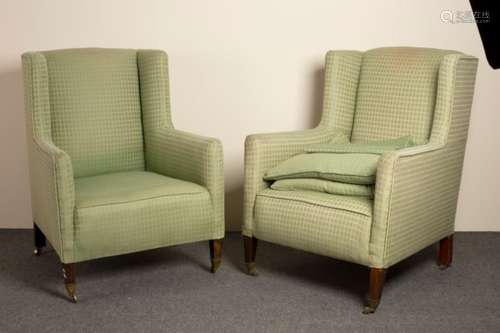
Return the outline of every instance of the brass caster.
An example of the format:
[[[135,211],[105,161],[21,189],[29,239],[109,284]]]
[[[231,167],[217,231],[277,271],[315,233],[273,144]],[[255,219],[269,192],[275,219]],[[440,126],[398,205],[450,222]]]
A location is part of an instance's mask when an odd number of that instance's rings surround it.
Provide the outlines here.
[[[379,301],[375,301],[371,299],[367,296],[367,300],[362,313],[365,314],[374,314],[379,304]]]
[[[74,284],[67,284],[65,285],[67,293],[71,302],[73,303],[77,303],[76,289],[76,285]]]
[[[375,313],[376,309],[377,308],[371,307],[373,306],[366,305],[364,308],[362,313],[365,314],[371,314]]]
[[[246,265],[247,274],[253,276],[257,276],[258,274],[257,268],[256,267],[256,263],[254,262],[247,262]]]
[[[63,264],[62,272],[63,274],[65,288],[71,302],[76,303],[77,301],[76,293],[75,272],[75,265],[73,264]]]
[[[213,259],[212,262],[211,269],[211,273],[215,273],[219,268],[221,264],[221,259]]]
[[[42,248],[35,248],[33,252],[35,256],[40,256],[42,253]]]

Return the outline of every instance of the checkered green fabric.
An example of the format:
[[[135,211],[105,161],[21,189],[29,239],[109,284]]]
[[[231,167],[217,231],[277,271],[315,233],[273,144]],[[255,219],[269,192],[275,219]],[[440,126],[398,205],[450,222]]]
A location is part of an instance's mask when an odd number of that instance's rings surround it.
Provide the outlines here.
[[[425,247],[453,233],[457,199],[459,191],[464,154],[477,68],[477,58],[460,54],[451,54],[443,57],[439,72],[435,113],[429,144],[384,154],[379,163],[375,193],[373,225],[372,229],[370,254],[372,265],[376,267],[389,267]]]
[[[78,243],[78,250],[75,254],[75,260],[80,261],[102,256],[102,254],[115,255],[206,239],[221,235],[215,235],[212,223],[214,211],[210,196],[206,188],[196,184],[150,172],[133,171],[113,173],[75,179],[76,199],[74,230]]]
[[[222,146],[218,140],[175,130],[171,122],[168,85],[168,62],[165,52],[153,50],[76,49],[27,53],[22,56],[25,87],[26,117],[29,136],[30,170],[33,215],[36,222],[53,246],[63,262],[68,263],[194,241],[223,238],[224,233],[223,192],[223,165]]]
[[[128,203],[130,202],[172,196],[196,194],[207,192],[206,188],[194,183],[158,174],[153,172],[137,171],[130,171],[126,172],[118,172],[94,176],[75,178],[76,202],[76,208],[79,209],[98,206]]]
[[[370,236],[372,209],[372,201],[364,197],[350,197],[309,191],[278,191],[270,189],[260,191],[256,198],[255,211],[255,228],[253,235],[259,239],[319,254],[364,264],[368,264],[369,240]]]
[[[285,132],[268,134],[255,134],[246,137],[245,144],[244,171],[244,201],[242,233],[247,236],[252,236],[254,228],[254,211],[256,195],[261,191],[269,187],[269,183],[263,180],[264,174],[270,169],[292,156],[302,152],[305,146],[312,144],[325,143],[332,139],[334,135],[331,130],[325,127],[319,127],[314,129],[302,131]]]
[[[268,181],[284,179],[305,178],[316,178],[329,180],[352,184],[374,184],[378,161],[380,156],[376,154],[367,154],[353,153],[349,154],[341,153],[337,154],[333,153],[308,153],[297,155],[279,164],[278,166],[267,171],[263,178]]]
[[[322,192],[332,194],[351,196],[364,196],[373,198],[374,187],[370,185],[362,185],[352,184],[312,178],[297,178],[295,179],[284,179],[273,182],[270,187],[274,190],[291,191],[307,191]]]
[[[87,49],[79,50],[70,49],[44,52],[43,54],[46,60],[48,72],[52,138],[55,145],[67,153],[71,157],[75,177],[127,170],[144,170],[143,137],[141,119],[141,111],[136,53],[134,50]]]
[[[245,185],[243,234],[284,245],[373,267],[386,268],[446,236],[453,234],[455,213],[478,59],[457,52],[411,48],[383,48],[362,53],[353,51],[330,51],[326,58],[324,104],[321,122],[316,129],[288,133],[252,135],[247,137],[245,149]],[[269,189],[269,183],[262,180],[266,172],[288,158],[316,145],[325,143],[338,132],[349,134],[353,142],[390,139],[410,134],[417,142],[416,146],[383,153],[378,164],[374,199],[334,195],[301,191],[278,191]]]
[[[321,125],[329,128],[333,128],[338,131],[347,134],[350,138],[352,130],[352,126],[356,107],[356,98],[363,54],[362,52],[354,51],[329,51],[326,56],[326,63],[324,72],[325,78],[323,96],[323,109],[321,121]]]
[[[401,138],[389,140],[377,141],[370,141],[363,143],[331,143],[314,145],[306,147],[304,151],[308,153],[360,153],[381,154],[388,151],[400,149],[412,146],[414,145],[411,136],[406,136]]]
[[[423,144],[428,140],[431,128],[436,98],[436,91],[438,76],[438,72],[443,56],[454,51],[414,48],[383,48],[367,51],[363,56],[356,100],[356,107],[351,139],[354,142],[401,137],[410,134],[417,144]]]

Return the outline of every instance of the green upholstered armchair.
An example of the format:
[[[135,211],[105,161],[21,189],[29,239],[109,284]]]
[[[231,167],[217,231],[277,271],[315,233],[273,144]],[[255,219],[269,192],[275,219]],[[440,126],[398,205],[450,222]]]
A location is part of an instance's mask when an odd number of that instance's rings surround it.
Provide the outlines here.
[[[304,131],[249,135],[245,144],[244,218],[243,231],[247,271],[254,275],[257,239],[263,240],[367,266],[371,269],[366,313],[374,312],[380,300],[386,269],[431,244],[440,242],[438,265],[444,268],[451,264],[454,222],[478,59],[458,52],[434,49],[397,47],[376,49],[365,52],[349,51],[329,51],[326,59],[323,111],[320,123],[316,128]],[[269,183],[262,180],[266,171],[292,156],[303,152],[307,145],[326,143],[337,132],[346,133],[352,143],[394,138],[410,134],[418,145],[412,147],[384,153],[377,164],[374,198],[344,196],[303,191],[277,191],[269,188]]]
[[[66,288],[72,300],[76,300],[74,263],[94,259],[190,242],[209,240],[213,273],[219,267],[221,258],[221,240],[224,235],[223,190],[223,156],[221,143],[217,139],[203,137],[174,129],[170,114],[167,54],[156,50],[84,49],[69,49],[53,51],[24,53],[22,57],[25,89],[31,187],[35,234],[35,253],[40,254],[48,239],[62,261]]]

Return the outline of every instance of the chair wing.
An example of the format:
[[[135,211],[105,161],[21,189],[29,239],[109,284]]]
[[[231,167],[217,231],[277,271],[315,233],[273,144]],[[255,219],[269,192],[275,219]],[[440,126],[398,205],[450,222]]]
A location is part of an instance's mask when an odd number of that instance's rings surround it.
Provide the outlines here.
[[[378,167],[371,243],[372,265],[385,268],[396,263],[412,254],[444,237],[453,233],[457,199],[460,185],[462,168],[477,67],[477,58],[458,54],[451,54],[444,57],[440,66],[435,113],[429,144],[386,154],[381,160]]]
[[[63,151],[54,145],[51,134],[51,122],[47,65],[42,53],[27,53],[22,56],[25,92],[26,124],[28,135],[28,147],[30,168],[31,192],[31,200],[33,208],[33,217],[44,231],[47,237],[63,261],[73,259],[73,213],[75,205],[75,194],[72,163],[70,157]]]

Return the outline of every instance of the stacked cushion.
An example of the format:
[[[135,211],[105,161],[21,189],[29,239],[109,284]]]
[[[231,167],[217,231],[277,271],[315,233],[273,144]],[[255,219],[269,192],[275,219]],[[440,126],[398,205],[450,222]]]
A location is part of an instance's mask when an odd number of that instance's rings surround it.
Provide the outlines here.
[[[283,162],[265,174],[264,181],[275,181],[270,187],[275,190],[287,190],[312,191],[344,195],[373,197],[373,190],[378,162],[380,155],[386,152],[408,147],[414,145],[411,137],[407,136],[395,139],[380,141],[374,141],[362,143],[348,143],[339,134],[329,143],[309,146],[304,149],[306,153],[297,155]]]
[[[308,178],[298,178],[296,179],[284,179],[275,181],[271,186],[271,189],[285,191],[309,191],[322,192],[332,194],[352,196],[362,196],[372,198],[373,196],[373,186],[367,185],[360,185],[337,182],[320,179]]]
[[[362,154],[358,153],[346,154],[342,153],[338,154],[332,153],[312,153],[310,154],[303,154],[297,155],[285,161],[267,172],[263,179],[268,181],[275,180],[297,178],[317,178],[351,184],[357,184],[368,185],[374,183],[377,164],[380,156],[375,154]]]

